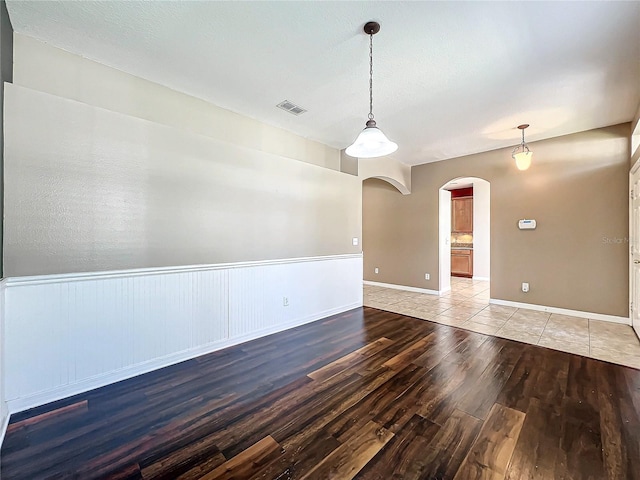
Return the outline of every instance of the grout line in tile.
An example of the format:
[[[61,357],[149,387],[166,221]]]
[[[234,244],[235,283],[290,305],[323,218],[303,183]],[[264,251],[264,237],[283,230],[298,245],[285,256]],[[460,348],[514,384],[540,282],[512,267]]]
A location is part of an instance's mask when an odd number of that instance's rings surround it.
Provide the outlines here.
[[[547,316],[547,322],[546,320],[545,324],[536,344],[537,345],[539,345],[539,343],[544,332],[545,331],[550,319],[550,315],[551,316],[550,314],[548,318]]]

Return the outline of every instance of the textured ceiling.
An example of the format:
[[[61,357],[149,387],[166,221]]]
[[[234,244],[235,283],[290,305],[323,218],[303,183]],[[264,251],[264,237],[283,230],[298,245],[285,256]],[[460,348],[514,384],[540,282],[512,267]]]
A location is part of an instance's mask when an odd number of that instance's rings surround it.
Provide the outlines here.
[[[364,126],[368,109],[368,37],[360,31],[365,21],[376,20],[383,26],[374,39],[374,112],[380,128],[400,146],[392,158],[414,165],[517,144],[521,135],[515,126],[529,122],[528,142],[632,120],[640,99],[640,2],[462,2],[302,1],[290,2],[64,1],[6,1],[15,31],[186,93],[211,101],[215,104],[339,148],[346,148]],[[309,111],[297,117],[274,107],[286,98]]]

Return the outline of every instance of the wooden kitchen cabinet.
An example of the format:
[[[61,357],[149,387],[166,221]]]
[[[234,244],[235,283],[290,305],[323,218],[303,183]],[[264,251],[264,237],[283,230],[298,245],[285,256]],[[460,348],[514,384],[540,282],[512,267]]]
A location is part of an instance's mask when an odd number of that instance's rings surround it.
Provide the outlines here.
[[[452,232],[457,233],[469,233],[473,232],[473,197],[460,197],[452,199],[451,222]]]
[[[451,276],[472,277],[473,275],[473,250],[469,249],[451,249]]]

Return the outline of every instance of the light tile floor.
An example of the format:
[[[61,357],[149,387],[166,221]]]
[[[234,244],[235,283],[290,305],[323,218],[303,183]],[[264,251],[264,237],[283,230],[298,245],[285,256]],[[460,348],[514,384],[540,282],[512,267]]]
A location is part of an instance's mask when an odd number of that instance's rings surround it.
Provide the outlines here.
[[[489,304],[489,282],[452,277],[452,292],[439,296],[368,285],[364,285],[364,305],[371,307],[458,327],[493,336],[505,338],[599,359],[640,369],[640,342],[630,326],[602,321],[511,307]]]

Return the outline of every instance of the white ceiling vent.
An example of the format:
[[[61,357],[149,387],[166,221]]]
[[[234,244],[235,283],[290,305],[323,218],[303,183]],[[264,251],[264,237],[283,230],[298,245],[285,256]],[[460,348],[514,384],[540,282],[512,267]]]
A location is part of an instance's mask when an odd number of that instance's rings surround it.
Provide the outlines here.
[[[282,109],[290,113],[295,115],[299,115],[307,111],[301,107],[287,100],[284,100],[277,105],[277,107]]]

